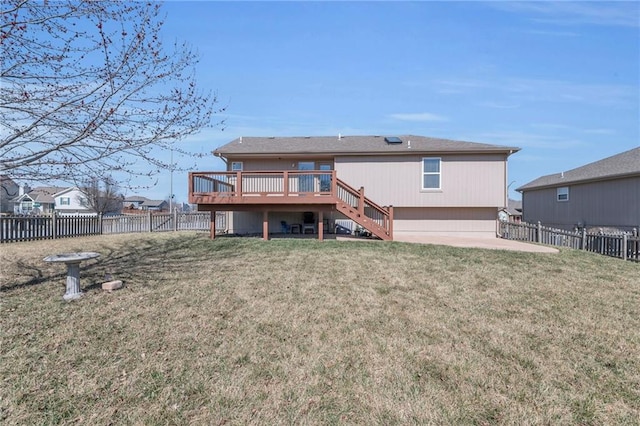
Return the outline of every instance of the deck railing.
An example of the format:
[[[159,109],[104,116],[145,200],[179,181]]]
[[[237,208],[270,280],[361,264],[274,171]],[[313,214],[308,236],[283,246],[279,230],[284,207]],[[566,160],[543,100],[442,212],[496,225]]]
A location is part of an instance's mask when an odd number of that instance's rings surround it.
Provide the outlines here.
[[[367,217],[379,226],[390,232],[390,216],[388,210],[376,204],[369,199],[365,197],[364,188],[360,188],[360,190],[356,190],[341,180],[337,178],[337,197],[343,202],[347,204],[362,215]]]
[[[232,197],[261,196],[289,196],[312,195],[332,195],[332,187],[331,183],[335,178],[335,171],[240,171],[236,172],[190,172],[189,177],[190,202],[197,203],[197,196]]]
[[[229,205],[240,204],[339,204],[344,208],[342,212],[349,217],[382,238],[392,238],[392,217],[391,208],[383,208],[364,196],[364,188],[355,189],[338,179],[334,170],[324,171],[314,170],[312,171],[248,171],[226,172],[189,172],[189,201],[194,204]]]

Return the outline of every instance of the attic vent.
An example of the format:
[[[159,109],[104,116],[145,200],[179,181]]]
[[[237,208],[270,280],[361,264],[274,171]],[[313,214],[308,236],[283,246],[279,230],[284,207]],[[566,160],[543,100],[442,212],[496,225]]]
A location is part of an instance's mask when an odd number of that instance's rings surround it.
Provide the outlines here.
[[[391,137],[385,137],[385,142],[387,142],[389,144],[401,144],[402,142],[402,140],[398,137],[393,136]]]

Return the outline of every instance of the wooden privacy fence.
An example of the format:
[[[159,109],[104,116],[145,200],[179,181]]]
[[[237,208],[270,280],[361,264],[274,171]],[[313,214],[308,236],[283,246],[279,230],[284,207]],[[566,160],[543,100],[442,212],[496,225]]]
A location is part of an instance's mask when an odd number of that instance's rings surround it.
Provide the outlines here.
[[[55,214],[49,216],[25,217],[10,216],[6,217],[0,217],[0,243],[74,237],[93,235],[150,232],[160,232],[190,230],[197,231],[210,231],[210,212],[184,213],[171,213],[111,216],[107,217],[95,216],[63,216]],[[226,213],[219,211],[216,215],[216,229],[224,231],[227,227]]]
[[[640,262],[640,237],[637,230],[631,233],[620,232],[615,234],[597,233],[589,233],[584,229],[575,232],[546,227],[540,223],[534,224],[522,223],[500,222],[500,234],[503,239],[531,242],[583,250],[623,259]]]

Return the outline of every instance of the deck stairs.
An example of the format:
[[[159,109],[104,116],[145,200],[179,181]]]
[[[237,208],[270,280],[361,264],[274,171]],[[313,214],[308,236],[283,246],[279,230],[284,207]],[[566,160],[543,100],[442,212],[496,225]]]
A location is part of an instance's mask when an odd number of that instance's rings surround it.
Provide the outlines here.
[[[337,191],[336,207],[338,211],[374,235],[383,240],[390,241],[393,239],[392,231],[393,211],[393,207],[381,207],[368,198],[364,196],[364,187],[357,190],[339,179],[336,179]]]

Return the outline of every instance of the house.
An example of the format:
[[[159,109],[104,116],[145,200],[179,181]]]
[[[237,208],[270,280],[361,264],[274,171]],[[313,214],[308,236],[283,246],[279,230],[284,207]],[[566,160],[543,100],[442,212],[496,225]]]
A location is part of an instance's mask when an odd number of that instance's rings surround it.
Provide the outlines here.
[[[14,214],[23,215],[32,214],[30,215],[49,214],[55,210],[55,204],[54,195],[66,188],[61,187],[49,186],[40,186],[42,187],[37,187],[23,193],[11,200]]]
[[[147,200],[143,202],[141,206],[143,210],[148,211],[155,211],[159,212],[166,211],[169,209],[169,205],[167,201],[161,200]]]
[[[520,200],[508,199],[507,207],[504,208],[499,211],[499,219],[504,222],[520,223],[522,219],[522,201]]]
[[[547,226],[551,226],[567,229],[587,227],[610,227],[629,230],[640,225],[640,147],[564,172],[543,176],[516,189],[522,193],[523,207],[523,220],[531,223],[540,222]]]
[[[88,204],[86,200],[87,195],[76,187],[68,187],[42,186],[26,191],[17,197],[11,200],[14,214],[28,215],[50,214],[54,212],[64,215],[95,215],[96,213]],[[118,202],[117,213],[120,213],[121,206]]]
[[[147,198],[142,196],[132,195],[133,196],[128,196],[124,198],[123,203],[124,208],[130,210],[142,210],[142,205],[145,201],[149,201],[149,199]]]
[[[392,240],[394,233],[496,237],[498,209],[506,206],[507,158],[520,148],[407,135],[401,136],[337,136],[329,137],[240,137],[212,152],[228,164],[225,172],[190,172],[189,177],[189,202],[197,205],[199,211],[230,211],[227,231],[241,234],[260,233],[267,239],[269,232],[313,232],[323,239],[323,232],[348,229],[364,231],[385,240]]]
[[[136,210],[141,211],[165,211],[169,209],[169,205],[167,201],[161,200],[152,200],[142,196],[131,196],[125,197],[123,203],[125,210],[131,212]]]
[[[69,187],[61,190],[53,195],[55,212],[65,215],[95,215],[96,213],[93,209],[89,207],[86,198],[88,196],[76,187]]]
[[[7,175],[0,175],[0,213],[13,213],[13,204],[11,200],[20,195],[21,187]]]

